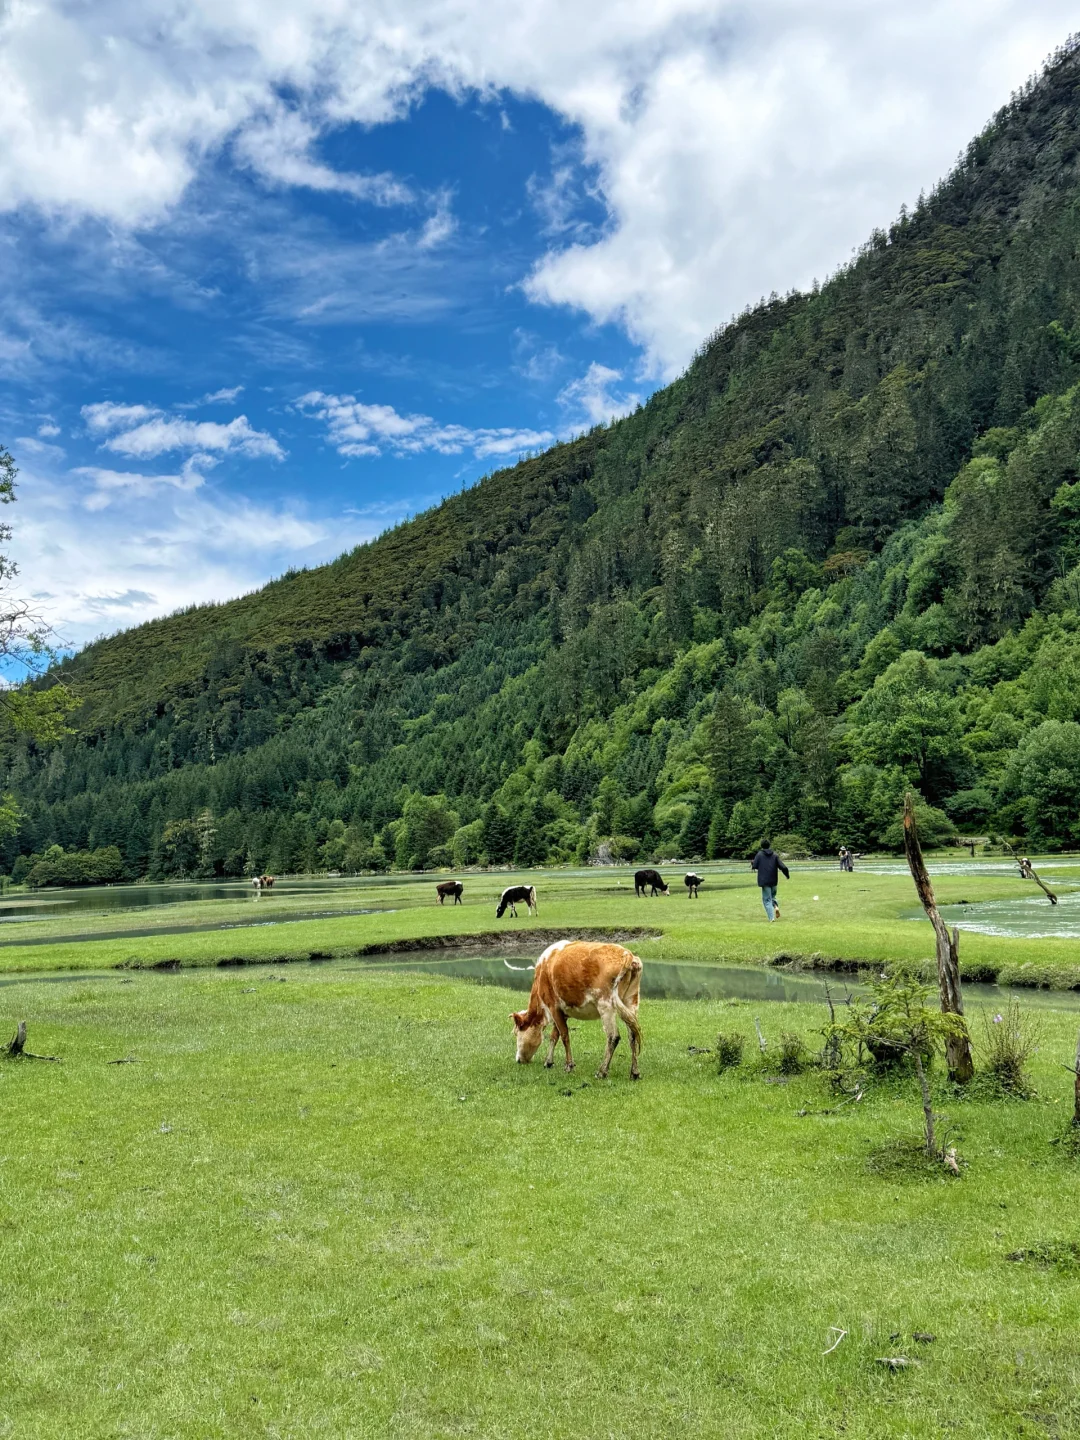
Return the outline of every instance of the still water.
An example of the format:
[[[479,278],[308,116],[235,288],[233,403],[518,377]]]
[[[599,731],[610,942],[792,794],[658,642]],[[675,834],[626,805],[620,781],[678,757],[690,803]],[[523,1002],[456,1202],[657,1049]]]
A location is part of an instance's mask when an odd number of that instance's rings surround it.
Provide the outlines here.
[[[863,990],[853,975],[792,974],[766,968],[691,964],[646,960],[642,978],[643,998],[671,1000],[740,1000],[755,1003],[804,1001],[825,1004],[830,992],[835,1004]],[[243,974],[254,982],[292,977],[310,979],[315,972],[335,980],[372,973],[413,973],[461,979],[518,991],[529,991],[533,973],[522,968],[523,958],[459,955],[431,959],[427,951],[362,961],[347,959],[244,967]],[[175,984],[178,976],[207,973],[190,969],[177,972],[72,972],[0,977],[0,986],[109,982],[116,984]],[[1013,995],[1026,1006],[1072,1011],[1080,1010],[1080,993],[968,983],[963,988],[967,1003],[999,1006]],[[231,968],[224,972],[236,979],[237,970]]]

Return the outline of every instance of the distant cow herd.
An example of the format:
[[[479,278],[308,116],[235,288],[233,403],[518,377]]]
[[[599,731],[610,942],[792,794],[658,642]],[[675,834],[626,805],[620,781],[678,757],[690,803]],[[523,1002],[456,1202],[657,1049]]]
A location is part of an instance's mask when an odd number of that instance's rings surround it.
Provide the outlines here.
[[[509,910],[512,917],[517,918],[517,903],[526,905],[531,916],[537,914],[536,888],[532,885],[516,884],[502,890],[496,911],[496,918],[500,918]],[[660,895],[668,896],[670,892],[668,885],[657,870],[648,868],[636,871],[634,877],[635,895],[639,897]],[[463,903],[463,882],[455,880],[436,883],[437,904],[442,905],[450,898],[455,906]],[[684,877],[684,884],[690,899],[698,898],[698,892],[704,882],[703,877],[693,872],[687,872]],[[272,878],[264,876],[272,886]]]

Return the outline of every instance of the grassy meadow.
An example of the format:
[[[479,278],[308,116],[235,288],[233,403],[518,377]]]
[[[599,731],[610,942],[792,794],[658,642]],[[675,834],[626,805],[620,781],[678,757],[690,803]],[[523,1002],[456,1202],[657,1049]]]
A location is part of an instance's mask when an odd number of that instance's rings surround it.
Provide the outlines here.
[[[907,877],[795,868],[779,925],[767,925],[751,875],[713,873],[701,898],[636,899],[626,872],[538,874],[539,917],[494,920],[494,899],[506,876],[467,876],[465,906],[436,906],[432,878],[375,881],[319,899],[320,919],[288,918],[312,907],[300,892],[194,902],[41,920],[4,931],[48,943],[0,948],[0,1033],[27,1019],[30,1049],[63,1061],[0,1060],[0,1437],[528,1437],[722,1436],[1080,1436],[1080,1248],[1074,1209],[1080,1162],[1060,1140],[1070,1113],[1077,1010],[1033,1003],[1042,1030],[1029,1101],[951,1094],[938,1066],[935,1102],[963,1164],[960,1179],[898,1162],[894,1143],[918,1136],[921,1113],[911,1077],[874,1083],[859,1102],[844,1102],[816,1069],[786,1078],[776,1068],[780,1032],[798,1031],[817,1050],[825,1011],[815,1003],[643,1001],[643,1082],[631,1086],[624,1044],[605,1083],[593,1078],[602,1049],[599,1025],[577,1025],[575,1073],[512,1064],[511,991],[440,975],[395,972],[380,946],[498,934],[534,953],[551,930],[653,931],[631,942],[645,959],[755,963],[783,953],[871,961],[931,954]],[[962,936],[965,964],[1066,986],[1080,979],[1078,942]],[[938,879],[942,901],[1015,897],[1019,880],[990,873]],[[746,1036],[744,1065],[719,1075],[712,1051],[718,1029]],[[238,928],[137,935],[189,922]],[[978,1046],[986,1027],[976,1006],[971,1025]]]
[[[760,964],[783,954],[802,962],[875,963],[929,958],[933,954],[932,932],[920,913],[908,874],[840,873],[837,868],[792,865],[792,881],[781,883],[782,921],[768,924],[752,874],[743,869],[709,870],[699,901],[689,902],[681,885],[682,867],[669,867],[670,897],[635,898],[631,871],[539,871],[530,876],[538,890],[539,915],[495,918],[496,896],[513,877],[497,873],[465,875],[464,903],[457,907],[435,904],[435,877],[394,877],[347,883],[318,895],[281,889],[256,897],[239,889],[235,898],[189,901],[147,908],[83,912],[4,926],[0,939],[35,942],[0,946],[0,973],[165,965],[198,966],[237,962],[265,963],[373,953],[386,946],[493,935],[530,946],[529,932],[537,932],[534,949],[548,932],[655,930],[655,937],[634,939],[642,958]],[[960,947],[962,967],[970,977],[1057,988],[1080,986],[1080,942],[1066,939],[1016,939],[963,932]],[[1035,886],[987,867],[984,873],[938,876],[937,895],[942,904],[1036,896]],[[1080,880],[1080,867],[1054,880],[1063,894]],[[185,925],[222,927],[177,934],[168,930]],[[335,912],[370,907],[381,913],[349,914]],[[101,932],[109,938],[72,940]],[[315,910],[318,918],[290,918]]]
[[[878,1149],[919,1129],[911,1082],[878,1085],[859,1105],[840,1106],[817,1072],[785,1080],[758,1059],[752,1021],[757,1013],[773,1054],[781,1029],[814,1035],[821,1007],[663,1001],[644,1005],[643,1082],[630,1085],[624,1045],[605,1084],[596,1081],[600,1027],[578,1026],[576,1073],[513,1065],[508,992],[438,977],[377,973],[361,966],[98,976],[61,984],[25,979],[1,990],[3,1012],[29,1018],[31,1047],[64,1060],[0,1063],[0,1253],[7,1282],[0,1317],[0,1435],[188,1437],[603,1436],[1063,1436],[1080,1434],[1080,1275],[1072,1243],[1080,1163],[1052,1144],[1068,1113],[1075,1017],[1045,1011],[1033,1101],[939,1100],[966,1166],[961,1180],[871,1168]],[[720,1076],[708,1051],[719,1027],[748,1035],[747,1063]],[[895,1373],[876,1362],[896,1355],[917,1362]]]

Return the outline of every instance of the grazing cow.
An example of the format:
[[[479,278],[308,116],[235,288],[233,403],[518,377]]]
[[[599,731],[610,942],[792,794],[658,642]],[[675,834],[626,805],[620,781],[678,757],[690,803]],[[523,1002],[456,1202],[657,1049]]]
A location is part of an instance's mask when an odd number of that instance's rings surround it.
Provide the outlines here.
[[[447,897],[452,897],[455,905],[462,903],[463,882],[458,881],[447,881],[436,884],[438,904],[442,905]]]
[[[654,896],[659,893],[665,896],[669,895],[669,889],[659,872],[654,869],[643,869],[635,872],[635,896],[644,896],[646,888],[650,888],[650,896]]]
[[[693,872],[688,872],[684,877],[684,883],[687,888],[689,899],[698,898],[698,893],[703,881],[702,877]]]
[[[630,1078],[640,1079],[638,1060],[642,1038],[637,1016],[643,965],[640,959],[619,944],[564,940],[547,947],[536,964],[528,1008],[511,1016],[516,1030],[516,1063],[529,1063],[539,1048],[547,1025],[553,1026],[544,1066],[552,1067],[558,1040],[563,1040],[566,1072],[574,1069],[567,1018],[601,1020],[608,1044],[596,1078],[606,1078],[614,1052],[620,1040],[619,1019],[623,1021],[630,1036],[631,1052]]]
[[[496,918],[501,918],[508,906],[513,917],[517,919],[516,902],[527,903],[530,914],[535,915],[537,911],[536,891],[534,886],[522,885],[515,885],[506,888],[502,893],[496,912]]]

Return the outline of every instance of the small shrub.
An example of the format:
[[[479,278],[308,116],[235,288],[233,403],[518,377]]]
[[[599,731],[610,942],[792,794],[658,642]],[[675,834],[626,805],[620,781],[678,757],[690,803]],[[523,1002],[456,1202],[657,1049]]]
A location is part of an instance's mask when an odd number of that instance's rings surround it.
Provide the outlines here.
[[[786,1075],[801,1074],[807,1066],[807,1051],[802,1037],[796,1033],[786,1031],[781,1033],[779,1067],[781,1073]]]
[[[805,838],[797,833],[784,833],[776,836],[773,842],[773,847],[784,860],[801,860],[810,858],[811,850]]]
[[[924,1138],[912,1136],[894,1138],[872,1149],[867,1157],[867,1168],[871,1173],[892,1181],[942,1179],[954,1178],[961,1173],[954,1149],[928,1154]]]
[[[1033,1093],[1027,1071],[1028,1064],[1038,1048],[1040,1029],[1038,1022],[1023,1014],[1014,996],[1001,1012],[983,1016],[984,1045],[986,1056],[986,1071],[993,1079],[1001,1093],[1025,1099]]]
[[[1045,1267],[1053,1267],[1064,1270],[1073,1270],[1080,1269],[1080,1244],[1074,1241],[1039,1241],[1032,1245],[1009,1253],[1006,1258],[1010,1261],[1020,1263],[1032,1263]]]
[[[722,1072],[727,1069],[738,1067],[742,1062],[745,1038],[740,1032],[721,1032],[717,1035],[715,1050],[718,1070]]]

